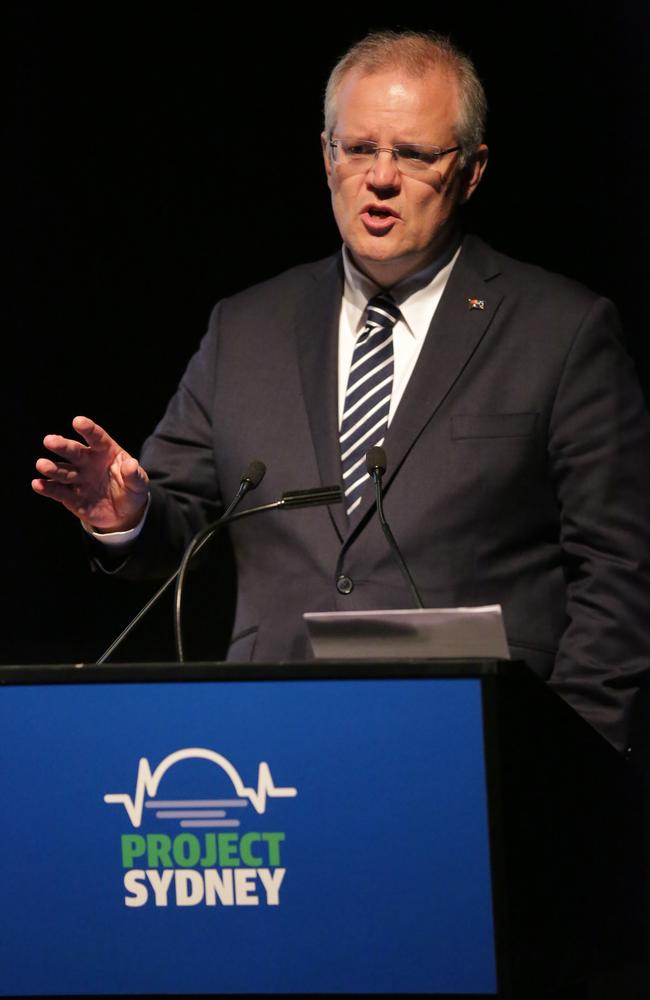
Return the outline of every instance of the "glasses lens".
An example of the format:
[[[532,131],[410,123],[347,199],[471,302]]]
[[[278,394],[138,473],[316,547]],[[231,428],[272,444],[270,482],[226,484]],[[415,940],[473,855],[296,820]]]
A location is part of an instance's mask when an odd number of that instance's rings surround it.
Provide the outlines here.
[[[341,162],[347,162],[362,166],[369,165],[375,156],[377,145],[370,141],[359,141],[337,140],[337,147],[339,155],[338,157]]]
[[[394,147],[400,169],[408,171],[418,171],[427,170],[435,164],[440,157],[440,151],[437,147],[408,144],[399,144]]]

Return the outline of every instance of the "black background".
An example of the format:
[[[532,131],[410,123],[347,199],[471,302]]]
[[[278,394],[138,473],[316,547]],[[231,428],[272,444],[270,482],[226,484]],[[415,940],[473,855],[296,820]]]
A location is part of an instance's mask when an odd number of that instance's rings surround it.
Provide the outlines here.
[[[597,16],[584,4],[458,6],[457,11],[400,23],[373,4],[372,16],[344,16],[330,4],[307,15],[234,13],[215,5],[24,3],[9,9],[8,48],[14,75],[4,122],[6,158],[11,168],[7,207],[9,255],[3,408],[6,466],[4,535],[8,577],[1,657],[3,662],[73,662],[94,659],[152,590],[151,584],[128,584],[89,573],[77,523],[62,508],[31,493],[29,483],[45,432],[67,433],[75,413],[91,415],[135,454],[166,404],[218,298],[300,262],[326,255],[339,245],[320,158],[321,98],[329,69],[339,55],[371,27],[429,27],[447,33],[475,58],[488,91],[490,165],[469,212],[468,224],[498,249],[577,278],[618,302],[645,387],[650,385],[648,254],[650,248],[648,192],[648,25],[645,4],[626,1]],[[172,658],[168,606],[163,607],[123,649],[124,659]],[[219,656],[214,624],[199,628],[214,603],[215,573],[203,578],[210,594],[195,608],[195,655]]]
[[[339,246],[320,159],[321,97],[330,67],[349,45],[372,28],[433,28],[450,36],[476,60],[488,93],[490,164],[470,210],[467,224],[500,250],[570,275],[617,301],[645,391],[650,388],[648,260],[650,256],[648,66],[650,55],[650,18],[645,1],[624,0],[601,11],[585,3],[442,5],[429,16],[395,20],[395,6],[373,4],[366,17],[328,3],[296,13],[278,8],[260,15],[215,4],[32,3],[5,7],[9,99],[2,117],[4,159],[9,167],[3,228],[7,242],[2,420],[5,461],[3,550],[6,558],[1,663],[92,662],[153,590],[151,584],[124,583],[90,572],[77,523],[61,507],[32,494],[29,484],[45,432],[67,433],[75,413],[91,415],[134,454],[158,419],[203,331],[215,300],[296,263],[326,255]],[[194,587],[192,654],[212,659],[222,654],[228,611],[215,613],[219,572],[202,573]],[[172,659],[170,605],[163,605],[122,649],[122,660]],[[646,994],[637,981],[613,990],[621,1000]]]

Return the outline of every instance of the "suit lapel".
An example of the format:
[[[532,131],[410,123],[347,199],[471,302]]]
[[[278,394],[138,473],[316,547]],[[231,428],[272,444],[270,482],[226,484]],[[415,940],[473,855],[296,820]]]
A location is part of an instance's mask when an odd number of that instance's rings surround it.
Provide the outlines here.
[[[502,296],[488,281],[500,271],[484,244],[472,237],[467,237],[434,316],[414,370],[386,435],[384,444],[388,467],[384,480],[384,490],[389,486],[411,448],[434,415],[470,361],[498,309]],[[375,506],[374,489],[366,490],[363,502],[350,520],[351,535],[361,526]],[[473,309],[469,300],[478,300]]]
[[[325,272],[315,280],[312,293],[299,303],[296,314],[297,351],[305,403],[322,485],[327,486],[341,484],[341,469],[338,436],[338,334],[343,285],[342,263],[339,253],[327,263]],[[341,541],[347,532],[348,524],[343,504],[327,508]]]

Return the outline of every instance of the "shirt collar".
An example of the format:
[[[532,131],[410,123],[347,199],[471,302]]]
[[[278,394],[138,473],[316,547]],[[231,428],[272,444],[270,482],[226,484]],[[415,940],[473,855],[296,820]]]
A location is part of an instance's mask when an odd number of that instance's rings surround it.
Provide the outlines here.
[[[425,268],[390,289],[390,294],[399,307],[405,326],[416,339],[426,336],[439,297],[460,252],[461,244],[456,239],[442,255]],[[344,244],[343,249],[344,284],[343,307],[347,313],[350,329],[358,331],[363,327],[367,302],[382,289],[357,268],[348,249]]]

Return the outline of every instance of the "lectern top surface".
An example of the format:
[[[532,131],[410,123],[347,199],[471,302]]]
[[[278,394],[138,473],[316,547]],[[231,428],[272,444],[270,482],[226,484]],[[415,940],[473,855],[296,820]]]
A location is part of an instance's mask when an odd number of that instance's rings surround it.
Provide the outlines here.
[[[188,664],[166,663],[66,664],[0,665],[0,684],[55,684],[198,681],[311,680],[332,680],[384,678],[478,678],[492,676],[518,676],[526,668],[521,662],[489,659],[443,660],[377,660],[368,661],[322,661],[259,663],[192,662]]]

